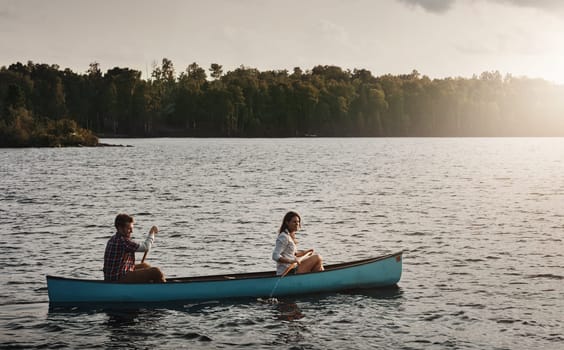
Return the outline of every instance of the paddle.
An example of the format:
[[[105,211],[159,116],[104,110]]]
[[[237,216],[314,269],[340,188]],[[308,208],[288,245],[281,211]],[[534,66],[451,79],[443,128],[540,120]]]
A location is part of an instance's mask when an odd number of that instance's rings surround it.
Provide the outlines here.
[[[145,251],[141,261],[141,264],[143,264],[147,256],[148,252],[148,251],[149,250]]]
[[[296,267],[297,263],[293,263],[287,267],[285,271],[281,274],[280,279],[286,276],[290,271]]]
[[[155,234],[159,231],[157,226],[152,226],[149,232],[151,235],[151,233]],[[149,251],[150,250],[146,250],[144,253],[143,258],[142,256],[141,264],[143,264],[146,258]]]
[[[278,300],[272,298],[273,294],[282,278],[286,276],[297,264],[298,263],[291,263],[285,270],[276,281],[276,282],[269,296],[269,302],[275,303]],[[309,251],[309,252],[305,254],[301,257],[302,259],[308,256],[313,254],[313,251]]]

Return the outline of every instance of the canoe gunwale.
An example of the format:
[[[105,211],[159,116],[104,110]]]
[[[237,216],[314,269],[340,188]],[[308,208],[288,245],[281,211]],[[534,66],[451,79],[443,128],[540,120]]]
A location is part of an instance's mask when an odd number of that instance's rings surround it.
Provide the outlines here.
[[[224,274],[204,276],[185,277],[171,278],[167,280],[167,284],[210,282],[227,282],[237,280],[255,279],[278,278],[274,271],[267,271],[265,272],[259,272],[232,274]],[[368,258],[350,262],[339,263],[325,266],[325,271],[319,272],[312,272],[308,274],[322,274],[326,272],[334,271],[369,264],[374,262],[391,258],[402,259],[403,250],[398,252],[376,257]],[[77,281],[108,284],[123,284],[125,283],[114,282],[110,282],[102,280],[69,278],[57,276],[47,275],[47,280],[58,280]],[[305,275],[304,273],[299,275],[288,275],[284,278],[290,278]],[[148,284],[146,283],[130,283],[133,284]]]

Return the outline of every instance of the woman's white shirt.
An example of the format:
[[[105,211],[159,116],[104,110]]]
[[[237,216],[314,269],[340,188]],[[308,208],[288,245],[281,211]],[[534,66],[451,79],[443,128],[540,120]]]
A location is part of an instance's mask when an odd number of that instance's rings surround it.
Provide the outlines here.
[[[286,268],[292,264],[286,263],[282,263],[278,261],[281,256],[293,262],[296,258],[297,248],[295,243],[287,231],[282,231],[284,232],[279,233],[277,238],[275,247],[272,254],[272,259],[277,262],[277,275],[281,275],[286,269]]]

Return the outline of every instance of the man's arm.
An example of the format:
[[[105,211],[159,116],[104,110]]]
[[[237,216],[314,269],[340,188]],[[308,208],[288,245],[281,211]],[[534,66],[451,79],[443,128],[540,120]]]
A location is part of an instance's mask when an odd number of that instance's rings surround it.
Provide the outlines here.
[[[137,248],[136,252],[142,252],[149,251],[151,248],[153,244],[155,239],[155,235],[158,231],[158,228],[154,225],[150,230],[148,235],[145,241],[139,244],[138,248]]]
[[[136,251],[137,252],[142,252],[149,251],[151,248],[153,244],[154,240],[154,234],[149,234],[144,242],[140,243]]]

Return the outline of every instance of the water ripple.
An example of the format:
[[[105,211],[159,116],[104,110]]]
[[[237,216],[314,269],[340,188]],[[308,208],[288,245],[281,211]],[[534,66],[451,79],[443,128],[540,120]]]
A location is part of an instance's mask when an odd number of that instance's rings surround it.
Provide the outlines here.
[[[0,186],[1,272],[0,330],[1,348],[155,348],[380,349],[559,349],[563,341],[562,328],[564,262],[562,225],[564,190],[561,180],[564,138],[444,139],[285,139],[281,140],[181,139],[116,140],[135,147],[0,150],[3,174]],[[112,233],[113,217],[121,211],[136,215],[135,239],[140,239],[154,223],[162,229],[147,260],[172,276],[201,275],[274,269],[270,254],[282,215],[291,208],[302,213],[303,229],[299,234],[300,247],[317,249],[330,264],[404,249],[404,271],[399,288],[283,299],[274,305],[254,300],[168,305],[147,305],[60,309],[48,307],[45,274],[101,279],[103,247]]]

